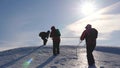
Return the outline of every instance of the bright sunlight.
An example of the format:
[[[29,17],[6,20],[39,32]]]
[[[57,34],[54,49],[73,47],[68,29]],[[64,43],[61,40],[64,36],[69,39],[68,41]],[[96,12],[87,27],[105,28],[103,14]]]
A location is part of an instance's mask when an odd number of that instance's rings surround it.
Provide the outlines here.
[[[81,7],[81,12],[85,15],[89,15],[93,13],[94,13],[95,9],[95,5],[91,2],[86,2],[82,4]]]

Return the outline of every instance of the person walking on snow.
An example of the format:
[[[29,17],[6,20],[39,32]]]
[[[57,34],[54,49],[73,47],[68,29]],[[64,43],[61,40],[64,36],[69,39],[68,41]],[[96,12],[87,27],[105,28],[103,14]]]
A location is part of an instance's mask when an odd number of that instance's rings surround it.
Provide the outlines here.
[[[86,43],[87,57],[89,67],[90,66],[95,65],[95,62],[94,57],[92,53],[96,46],[96,40],[98,35],[98,31],[94,28],[92,28],[92,27],[89,23],[85,28],[87,29],[85,30],[84,30],[80,38],[80,39],[82,42],[85,38]]]
[[[60,53],[59,49],[60,43],[60,37],[61,35],[59,29],[56,29],[55,26],[52,26],[51,29],[50,37],[52,38],[53,42],[53,55],[56,55]]]
[[[46,32],[40,32],[39,34],[39,38],[40,36],[43,41],[43,45],[46,45],[47,41],[47,40],[49,37],[50,31],[49,30]]]

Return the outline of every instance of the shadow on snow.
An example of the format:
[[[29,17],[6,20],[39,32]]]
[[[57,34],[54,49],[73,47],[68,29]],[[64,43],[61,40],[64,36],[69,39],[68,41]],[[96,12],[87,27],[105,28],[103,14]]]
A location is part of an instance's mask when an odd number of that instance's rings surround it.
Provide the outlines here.
[[[35,68],[43,68],[53,60],[56,56],[52,55],[52,56],[47,59],[47,60],[40,65]]]
[[[0,66],[0,68],[5,68],[12,65],[21,59],[31,54],[40,48],[44,46],[44,45],[41,46],[36,48],[26,54],[15,59],[4,64]]]

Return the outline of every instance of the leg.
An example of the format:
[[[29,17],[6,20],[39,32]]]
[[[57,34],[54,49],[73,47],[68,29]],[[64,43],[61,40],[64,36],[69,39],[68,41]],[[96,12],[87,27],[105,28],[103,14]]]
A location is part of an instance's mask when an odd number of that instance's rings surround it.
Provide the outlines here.
[[[60,54],[59,47],[59,41],[57,44],[57,54]]]
[[[53,55],[56,55],[56,49],[53,45]]]
[[[95,63],[94,58],[92,52],[87,51],[87,58],[89,66],[94,64]]]
[[[44,39],[44,45],[46,45],[47,41],[47,39]]]
[[[43,45],[45,45],[45,41],[46,41],[44,37],[41,37],[41,38],[43,41]]]
[[[57,43],[53,42],[53,55],[56,55],[56,44]]]
[[[59,47],[57,49],[57,54],[60,54]]]
[[[94,41],[92,42],[90,42],[87,46],[87,56],[88,64],[91,65],[95,64],[95,62],[94,57],[92,53],[96,45],[96,42]]]

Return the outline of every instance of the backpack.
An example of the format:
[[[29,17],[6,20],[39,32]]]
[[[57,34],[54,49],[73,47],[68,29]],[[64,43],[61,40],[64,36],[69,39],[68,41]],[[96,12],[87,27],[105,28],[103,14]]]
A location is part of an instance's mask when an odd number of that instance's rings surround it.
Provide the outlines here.
[[[59,29],[56,29],[55,34],[55,36],[61,36]]]
[[[98,32],[95,28],[91,28],[89,32],[87,37],[90,38],[94,38],[92,39],[97,38],[98,34]]]

